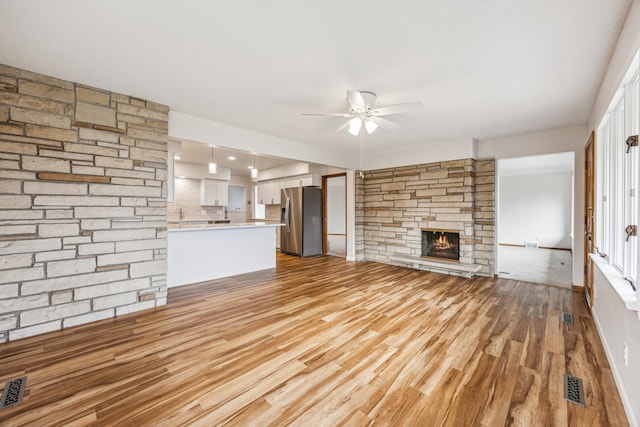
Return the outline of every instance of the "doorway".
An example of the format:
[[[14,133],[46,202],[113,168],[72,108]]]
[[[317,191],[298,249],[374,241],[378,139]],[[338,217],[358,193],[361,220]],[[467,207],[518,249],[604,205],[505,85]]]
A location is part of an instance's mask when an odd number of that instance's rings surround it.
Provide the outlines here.
[[[573,248],[573,204],[574,152],[562,153],[498,160],[497,185],[497,268],[499,277],[570,288],[572,284]]]
[[[324,220],[323,225],[323,254],[346,258],[346,173],[339,174],[323,176],[323,181],[322,185],[323,191]]]

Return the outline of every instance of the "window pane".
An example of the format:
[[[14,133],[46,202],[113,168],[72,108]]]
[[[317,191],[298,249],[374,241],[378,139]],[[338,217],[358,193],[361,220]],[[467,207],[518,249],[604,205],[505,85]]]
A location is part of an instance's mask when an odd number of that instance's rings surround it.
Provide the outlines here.
[[[610,157],[609,134],[610,130],[609,121],[609,114],[606,114],[605,118],[598,130],[596,137],[596,148],[597,152],[596,163],[597,167],[596,176],[596,188],[597,190],[595,211],[596,223],[596,246],[600,254],[609,255],[610,251],[610,246],[609,242],[610,238],[610,189],[609,187],[610,183],[609,174],[611,169],[609,164],[611,156]]]
[[[624,249],[625,237],[624,232],[625,224],[625,185],[624,180],[625,160],[624,156],[625,152],[624,147],[624,98],[612,114],[611,128],[612,127],[611,140],[614,158],[613,161],[614,168],[613,197],[612,209],[613,233],[612,264],[622,272],[624,260]]]

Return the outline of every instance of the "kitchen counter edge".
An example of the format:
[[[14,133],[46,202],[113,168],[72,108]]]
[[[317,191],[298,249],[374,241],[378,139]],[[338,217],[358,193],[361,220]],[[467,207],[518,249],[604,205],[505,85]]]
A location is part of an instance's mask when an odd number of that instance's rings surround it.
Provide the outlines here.
[[[284,224],[277,222],[247,222],[243,223],[232,223],[210,224],[202,224],[198,223],[194,224],[168,224],[167,230],[170,232],[195,231],[210,230],[229,229],[244,228],[252,228],[275,227],[283,226]]]

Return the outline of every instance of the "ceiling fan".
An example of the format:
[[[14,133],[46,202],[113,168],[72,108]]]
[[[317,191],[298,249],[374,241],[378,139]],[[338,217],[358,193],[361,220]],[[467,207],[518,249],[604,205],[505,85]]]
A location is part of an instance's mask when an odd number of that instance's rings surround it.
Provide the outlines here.
[[[378,107],[374,107],[376,97],[375,93],[368,91],[347,91],[347,100],[350,107],[349,112],[345,113],[303,113],[303,115],[312,116],[329,116],[349,118],[347,122],[337,129],[342,130],[348,127],[350,133],[355,136],[359,135],[363,125],[367,133],[371,134],[379,127],[392,130],[397,129],[400,125],[380,116],[384,116],[403,113],[424,108],[422,102],[412,102]]]

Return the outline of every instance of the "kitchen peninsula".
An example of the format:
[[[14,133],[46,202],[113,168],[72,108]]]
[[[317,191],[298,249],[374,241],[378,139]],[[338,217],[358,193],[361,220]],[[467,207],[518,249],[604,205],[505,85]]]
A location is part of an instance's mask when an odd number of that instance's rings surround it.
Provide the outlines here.
[[[275,228],[282,224],[265,222],[233,223],[168,223],[168,287],[190,284],[250,272],[273,268],[276,264],[276,235]]]

